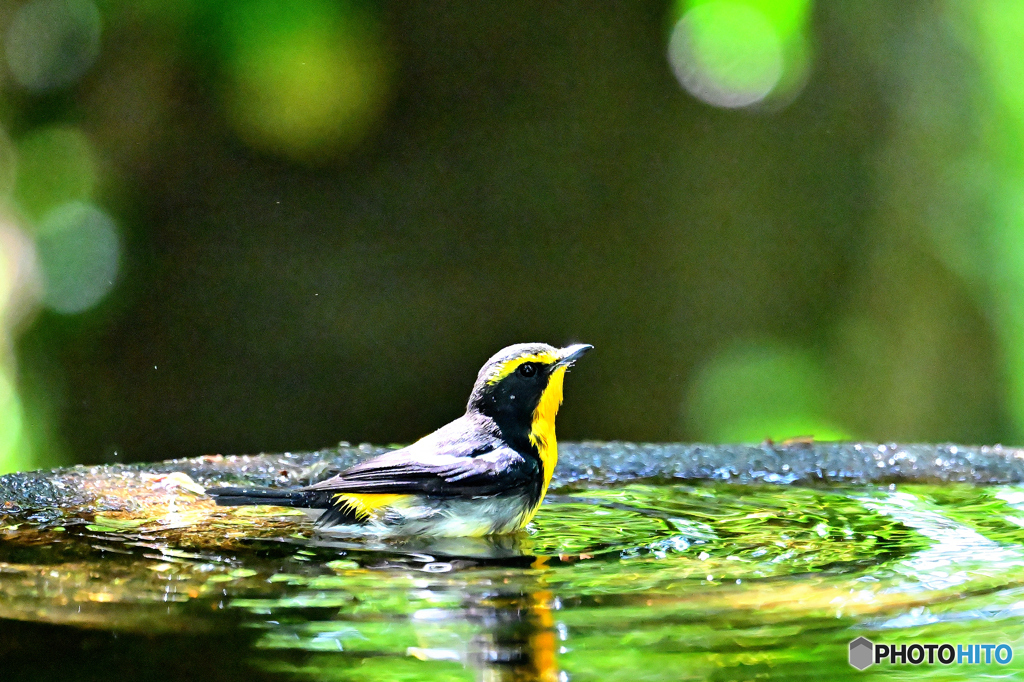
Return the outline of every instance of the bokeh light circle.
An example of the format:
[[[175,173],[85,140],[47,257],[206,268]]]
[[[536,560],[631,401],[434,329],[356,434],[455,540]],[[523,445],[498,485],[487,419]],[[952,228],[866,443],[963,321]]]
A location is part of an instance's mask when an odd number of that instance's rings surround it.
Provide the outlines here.
[[[91,0],[32,0],[18,9],[7,31],[5,45],[8,65],[12,76],[17,83],[30,90],[44,91],[70,85],[86,72],[98,56],[100,47],[101,19],[99,11]]]
[[[0,474],[13,470],[17,470],[29,463],[23,452],[19,452],[23,433],[23,415],[20,401],[16,391],[12,375],[9,370],[0,365]]]
[[[675,25],[669,42],[668,57],[675,75],[684,88],[694,96],[712,105],[731,108],[745,107],[762,101],[771,93],[783,76],[785,64],[782,39],[774,26],[760,10],[748,4],[731,0],[714,0],[690,8]]]
[[[819,360],[809,351],[770,341],[755,343],[738,343],[725,348],[705,361],[692,377],[683,406],[684,423],[693,438],[715,442],[759,442],[767,438],[778,440],[799,436],[812,436],[819,440],[847,440],[850,434],[838,426],[828,413],[827,387],[830,383]]]
[[[96,182],[97,171],[92,144],[80,129],[68,126],[54,126],[34,131],[17,142],[18,172],[15,188],[15,196],[21,209],[33,220],[38,220],[56,206],[73,201],[83,201],[90,198]]]
[[[14,189],[17,173],[17,161],[15,147],[4,129],[0,127],[0,202],[6,199],[10,196]]]
[[[11,221],[0,215],[0,339],[5,336],[9,339],[14,330],[35,311],[41,295],[41,290],[35,244],[31,237]]]
[[[297,3],[280,3],[269,0],[258,0],[239,5],[225,15],[227,80],[225,91],[229,119],[241,138],[255,148],[289,157],[298,161],[320,161],[337,155],[361,140],[383,110],[391,88],[390,68],[378,28],[364,9],[357,9],[353,3],[313,0]]]
[[[96,206],[81,202],[71,202],[55,209],[40,223],[37,241],[38,256],[44,283],[44,303],[54,311],[66,314],[79,313],[92,307],[112,289],[117,275],[120,252],[120,242],[116,227],[111,218]]]

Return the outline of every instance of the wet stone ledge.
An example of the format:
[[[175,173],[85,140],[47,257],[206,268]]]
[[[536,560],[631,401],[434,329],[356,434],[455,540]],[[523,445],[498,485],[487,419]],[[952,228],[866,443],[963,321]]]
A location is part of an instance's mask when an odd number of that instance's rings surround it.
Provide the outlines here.
[[[876,484],[901,482],[997,484],[1024,483],[1024,449],[995,446],[966,446],[950,444],[791,443],[751,445],[645,444],[618,442],[560,443],[560,459],[553,481],[553,490],[611,486],[638,481],[718,481],[745,484]],[[205,499],[202,488],[216,484],[239,484],[275,487],[297,486],[320,480],[364,458],[391,449],[372,445],[344,446],[338,448],[299,453],[224,456],[218,455],[141,464],[84,466],[0,475],[0,515],[38,523],[51,523],[73,510],[128,511],[143,504],[164,503],[183,492]]]

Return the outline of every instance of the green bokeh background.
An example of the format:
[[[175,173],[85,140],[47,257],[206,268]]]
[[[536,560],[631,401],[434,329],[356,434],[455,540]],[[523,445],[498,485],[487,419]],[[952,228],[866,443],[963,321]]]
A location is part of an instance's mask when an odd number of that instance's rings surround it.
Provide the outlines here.
[[[480,364],[502,346],[520,341],[589,342],[598,348],[571,375],[559,427],[562,438],[729,441],[793,437],[1020,443],[1024,437],[1024,5],[1008,0],[963,3],[722,0],[624,3],[308,1],[0,0],[0,34],[4,40],[0,106],[0,471],[74,462],[150,460],[202,454],[310,449],[347,441],[408,442],[459,414]],[[44,18],[77,17],[80,49],[54,82],[26,81],[25,64],[46,74],[47,62],[23,60],[28,7]],[[669,47],[694,49],[691,66],[734,89],[758,89],[773,72],[778,80],[763,99],[743,108],[711,104],[688,92]],[[101,270],[84,261],[115,237],[117,272],[105,293],[85,310],[63,311],[52,297]],[[99,247],[61,250],[63,209],[85,206],[102,210],[117,232],[96,231]],[[691,43],[677,43],[680,20],[696,26]]]

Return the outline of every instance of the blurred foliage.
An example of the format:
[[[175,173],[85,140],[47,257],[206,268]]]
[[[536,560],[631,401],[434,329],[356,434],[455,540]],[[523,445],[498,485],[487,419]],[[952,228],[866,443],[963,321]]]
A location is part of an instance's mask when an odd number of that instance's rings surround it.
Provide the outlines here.
[[[137,460],[206,453],[317,448],[341,440],[411,441],[459,413],[480,363],[505,344],[528,340],[592,342],[599,350],[573,372],[559,428],[564,438],[755,440],[809,435],[887,440],[1020,441],[1024,432],[1024,70],[1018,55],[1024,10],[1009,0],[970,3],[683,0],[604,5],[516,2],[499,4],[360,1],[299,3],[94,0],[0,0],[0,471],[72,461]]]

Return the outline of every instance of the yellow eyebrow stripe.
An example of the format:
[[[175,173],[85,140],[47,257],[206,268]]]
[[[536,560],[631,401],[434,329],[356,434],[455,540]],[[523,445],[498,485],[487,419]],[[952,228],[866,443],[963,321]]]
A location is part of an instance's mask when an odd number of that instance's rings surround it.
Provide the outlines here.
[[[495,384],[511,374],[523,364],[529,362],[533,362],[548,365],[557,362],[559,358],[554,353],[545,352],[543,353],[535,354],[513,358],[503,364],[487,378],[487,383],[491,385]]]

